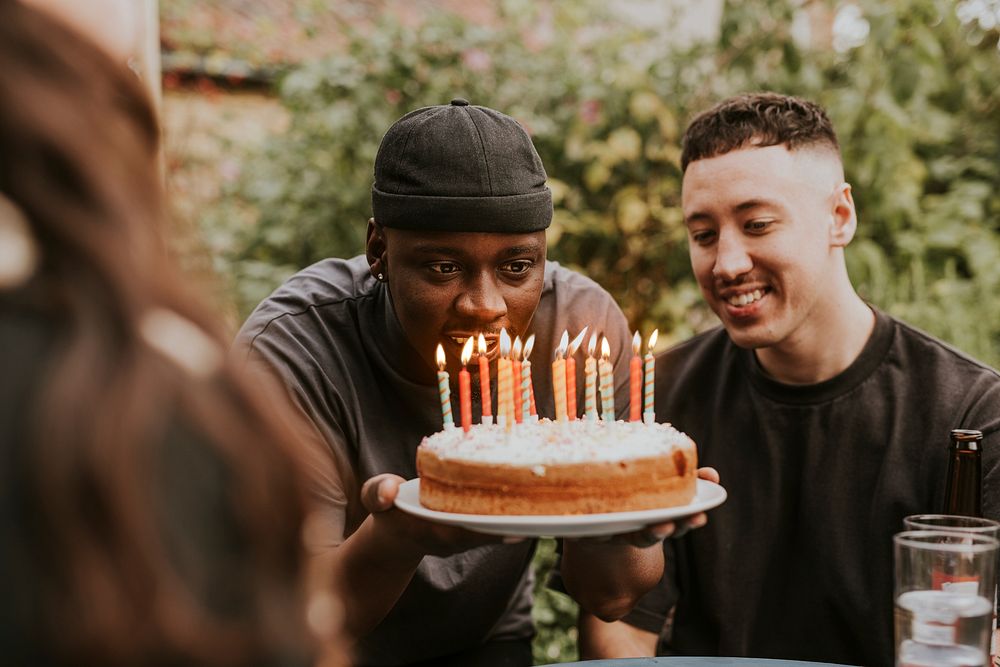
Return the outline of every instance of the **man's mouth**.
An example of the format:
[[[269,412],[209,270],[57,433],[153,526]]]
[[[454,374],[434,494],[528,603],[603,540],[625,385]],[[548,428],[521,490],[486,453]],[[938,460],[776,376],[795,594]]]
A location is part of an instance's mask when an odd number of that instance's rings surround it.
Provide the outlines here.
[[[758,301],[770,291],[768,287],[763,289],[756,289],[751,291],[734,294],[724,297],[724,300],[730,305],[734,307],[744,307],[752,304]]]
[[[464,333],[446,334],[446,338],[454,343],[457,349],[461,349],[470,337],[474,339],[472,347],[473,356],[480,352],[478,340],[480,333]],[[484,334],[484,340],[486,344],[486,355],[492,358],[499,345],[499,335],[495,333]]]

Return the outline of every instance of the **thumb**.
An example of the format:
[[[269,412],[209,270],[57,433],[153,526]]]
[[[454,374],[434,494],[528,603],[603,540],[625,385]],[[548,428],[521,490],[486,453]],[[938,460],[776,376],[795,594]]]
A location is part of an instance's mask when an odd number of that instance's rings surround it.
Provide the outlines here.
[[[361,489],[361,498],[365,509],[372,513],[385,511],[391,509],[398,494],[399,486],[405,481],[402,477],[392,474],[381,474],[367,480]]]

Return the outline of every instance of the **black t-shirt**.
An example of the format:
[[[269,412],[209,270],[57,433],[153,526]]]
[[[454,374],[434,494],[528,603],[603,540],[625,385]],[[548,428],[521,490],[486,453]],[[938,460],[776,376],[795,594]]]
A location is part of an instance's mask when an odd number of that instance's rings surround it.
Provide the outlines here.
[[[839,376],[812,386],[788,386],[765,375],[753,352],[736,347],[723,329],[714,329],[662,354],[656,365],[656,414],[690,435],[698,445],[699,465],[717,467],[729,495],[725,504],[710,512],[708,526],[665,544],[669,566],[660,587],[647,595],[625,621],[649,631],[662,632],[660,654],[741,656],[809,660],[872,666],[893,664],[893,596],[892,535],[902,529],[902,517],[941,510],[948,457],[949,430],[957,427],[983,430],[983,503],[985,516],[1000,520],[1000,380],[996,371],[877,310],[875,330],[858,359]],[[665,619],[676,601],[671,631]]]
[[[434,371],[423,362],[402,331],[385,284],[374,280],[364,255],[348,260],[326,259],[296,274],[256,309],[240,332],[238,342],[246,350],[251,363],[279,377],[310,426],[314,492],[326,518],[327,534],[312,545],[317,548],[336,546],[356,530],[367,515],[358,496],[362,483],[378,473],[393,473],[408,479],[416,477],[415,452],[422,438],[442,429],[441,412]],[[425,556],[411,582],[387,617],[358,644],[357,661],[365,665],[401,665],[459,652],[492,641],[532,637],[530,567],[534,541],[517,544],[485,546],[446,558]],[[610,295],[593,281],[547,261],[542,295],[528,331],[536,335],[532,367],[538,415],[554,415],[549,359],[564,329],[574,334],[589,324],[590,330],[606,333],[614,348],[617,396],[626,395],[630,337],[624,317]],[[473,379],[473,415],[480,415],[479,383]],[[577,380],[578,404],[583,406],[583,381]],[[453,414],[457,414],[457,392],[453,391]],[[492,398],[496,400],[496,376],[493,372]]]

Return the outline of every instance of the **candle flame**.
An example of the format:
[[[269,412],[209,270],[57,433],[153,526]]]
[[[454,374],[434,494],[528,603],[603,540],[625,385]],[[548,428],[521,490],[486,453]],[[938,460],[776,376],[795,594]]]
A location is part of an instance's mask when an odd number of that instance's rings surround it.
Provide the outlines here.
[[[568,350],[568,356],[572,356],[575,355],[580,346],[589,327],[589,325],[584,327],[578,335],[570,342]]]
[[[605,361],[609,360],[611,355],[610,346],[607,338],[603,336],[601,343],[601,359]]]
[[[657,342],[658,334],[658,329],[654,329],[654,330],[650,336],[647,346],[647,352],[651,354]]]
[[[466,341],[463,347],[461,354],[461,359],[463,366],[468,365],[472,355],[473,344],[475,339],[471,335]]]
[[[637,357],[640,353],[641,347],[641,337],[637,329],[633,335],[632,346],[633,355]]]
[[[535,335],[533,334],[528,337],[528,338],[524,346],[523,353],[523,360],[527,361],[529,356],[533,350],[535,339]]]
[[[512,359],[516,361],[521,360],[522,352],[522,342],[520,336],[516,336],[513,343],[512,354]]]
[[[437,363],[439,370],[444,370],[446,364],[446,360],[444,350],[442,345],[438,344],[436,352],[436,357]]]
[[[511,339],[505,328],[501,328],[499,340],[500,354],[502,358],[509,358],[511,350]]]
[[[477,350],[478,354],[483,355],[487,354],[487,347],[485,337],[483,333],[480,333],[478,337],[478,343]]]
[[[560,339],[559,344],[555,352],[555,359],[561,359],[565,358],[569,342],[568,335],[568,331],[564,330]]]
[[[598,337],[597,333],[593,333],[591,337],[588,346],[587,357],[594,357],[595,355],[596,348]]]

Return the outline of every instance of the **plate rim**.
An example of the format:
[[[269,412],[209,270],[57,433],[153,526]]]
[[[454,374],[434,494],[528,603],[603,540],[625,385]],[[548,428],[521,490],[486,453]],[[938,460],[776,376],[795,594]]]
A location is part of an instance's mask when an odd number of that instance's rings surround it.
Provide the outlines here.
[[[429,509],[419,503],[419,477],[401,483],[394,506],[412,515],[447,525],[455,525],[482,532],[486,530],[496,533],[505,529],[516,530],[518,535],[559,535],[550,531],[568,530],[575,535],[583,535],[578,532],[592,526],[596,529],[604,528],[593,535],[608,534],[606,529],[611,526],[632,524],[645,525],[680,518],[715,508],[724,503],[728,497],[726,489],[720,484],[698,478],[695,499],[686,505],[618,512],[568,515],[489,515],[450,513]],[[712,494],[698,501],[697,496],[703,493]],[[406,498],[400,499],[405,492]]]

